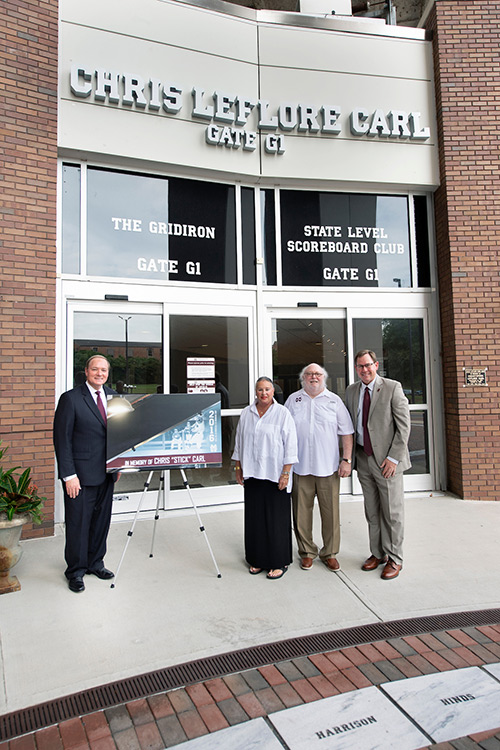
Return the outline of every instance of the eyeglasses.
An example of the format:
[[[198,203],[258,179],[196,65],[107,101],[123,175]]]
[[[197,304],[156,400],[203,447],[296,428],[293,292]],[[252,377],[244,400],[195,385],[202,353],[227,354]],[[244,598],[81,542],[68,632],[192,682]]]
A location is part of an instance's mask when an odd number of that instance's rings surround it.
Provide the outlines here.
[[[377,363],[374,362],[372,362],[368,364],[364,364],[356,365],[356,369],[361,370],[365,369],[369,369]]]
[[[305,372],[304,375],[308,377],[316,377],[318,378],[323,377],[323,373],[321,372]]]

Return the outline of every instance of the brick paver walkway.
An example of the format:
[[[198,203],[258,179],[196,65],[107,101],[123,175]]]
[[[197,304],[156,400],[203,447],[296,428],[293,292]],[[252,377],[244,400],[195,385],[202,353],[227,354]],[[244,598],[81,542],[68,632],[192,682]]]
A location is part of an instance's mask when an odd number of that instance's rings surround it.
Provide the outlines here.
[[[187,740],[287,708],[345,692],[400,679],[472,666],[479,666],[500,661],[500,624],[436,632],[381,641],[303,657],[191,685],[76,718],[0,743],[0,750],[162,750]],[[500,750],[500,728],[480,734],[430,746],[435,750],[471,750],[476,747],[485,750]]]

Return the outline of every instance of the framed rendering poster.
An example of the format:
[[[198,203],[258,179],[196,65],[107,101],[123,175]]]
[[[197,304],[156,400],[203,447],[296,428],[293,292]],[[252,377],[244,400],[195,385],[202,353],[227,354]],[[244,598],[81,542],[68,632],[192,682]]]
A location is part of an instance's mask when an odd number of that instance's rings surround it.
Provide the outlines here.
[[[107,472],[121,471],[160,470],[174,468],[202,468],[221,465],[222,451],[220,394],[154,394],[137,397],[135,400],[119,396],[108,399],[107,444]]]

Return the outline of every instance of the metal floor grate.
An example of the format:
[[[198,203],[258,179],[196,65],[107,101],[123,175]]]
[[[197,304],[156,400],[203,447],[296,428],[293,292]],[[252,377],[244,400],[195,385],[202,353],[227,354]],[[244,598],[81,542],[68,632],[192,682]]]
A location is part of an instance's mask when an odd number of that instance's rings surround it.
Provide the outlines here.
[[[8,740],[69,719],[191,684],[303,656],[389,639],[438,631],[458,629],[500,623],[500,608],[470,612],[452,613],[363,625],[251,647],[174,666],[111,683],[4,715],[0,719],[0,741]]]

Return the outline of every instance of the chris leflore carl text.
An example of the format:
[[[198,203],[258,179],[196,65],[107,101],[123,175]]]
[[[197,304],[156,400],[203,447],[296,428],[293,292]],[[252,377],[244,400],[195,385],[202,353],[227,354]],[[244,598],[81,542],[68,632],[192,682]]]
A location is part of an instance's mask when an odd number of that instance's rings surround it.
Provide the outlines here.
[[[264,99],[255,99],[218,90],[208,95],[201,87],[195,86],[190,91],[192,100],[191,118],[206,122],[205,141],[209,145],[254,152],[257,147],[259,133],[263,135],[264,149],[267,154],[283,155],[285,149],[284,133],[300,133],[340,135],[345,127],[341,105],[294,102],[284,102],[274,105]],[[152,78],[76,64],[71,67],[70,86],[72,95],[78,98],[89,98],[104,104],[121,104],[126,110],[131,108],[153,114],[178,115],[185,106],[187,93],[180,85],[157,78]],[[397,109],[359,107],[349,112],[348,119],[351,135],[357,137],[400,139],[419,142],[430,139],[430,128],[421,124],[421,112]],[[247,129],[249,117],[257,118],[256,129]]]

